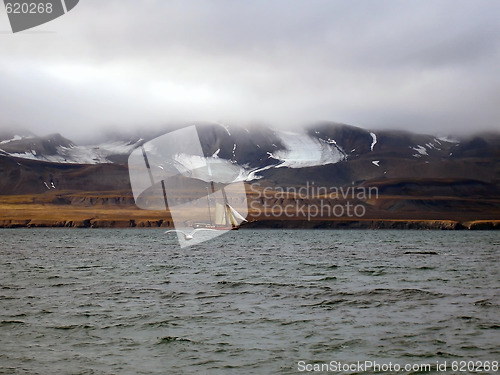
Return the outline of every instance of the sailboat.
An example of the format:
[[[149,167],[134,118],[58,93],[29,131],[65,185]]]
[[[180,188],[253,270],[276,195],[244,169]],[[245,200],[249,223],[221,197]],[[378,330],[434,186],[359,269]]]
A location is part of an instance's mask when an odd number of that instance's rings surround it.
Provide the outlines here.
[[[228,160],[216,157],[218,151],[208,158],[202,147],[196,126],[192,125],[163,135],[145,143],[132,152],[128,160],[130,180],[135,202],[138,207],[151,210],[169,210],[181,247],[202,241],[219,236],[229,230],[239,229],[248,213],[245,183],[238,178],[241,170]],[[188,226],[193,227],[193,231],[180,230]],[[199,240],[193,237],[200,232]]]
[[[235,209],[228,203],[228,200],[224,189],[221,189],[223,200],[223,202],[215,202],[215,216],[213,221],[212,219],[211,206],[209,197],[207,194],[208,210],[210,223],[195,223],[191,226],[196,229],[200,228],[220,230],[238,230],[242,223],[247,222],[247,220]]]

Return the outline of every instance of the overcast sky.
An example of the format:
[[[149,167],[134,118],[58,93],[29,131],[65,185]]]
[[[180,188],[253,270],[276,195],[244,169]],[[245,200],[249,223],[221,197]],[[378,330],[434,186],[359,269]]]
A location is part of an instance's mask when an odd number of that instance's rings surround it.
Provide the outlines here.
[[[324,120],[346,123],[372,129],[394,128],[443,134],[475,130],[500,130],[500,0],[403,1],[267,0],[179,0],[82,0],[66,15],[29,31],[12,34],[4,7],[0,8],[0,126],[20,126],[41,134],[57,131],[69,138],[85,137],[101,128],[132,128],[195,120],[220,121],[244,125],[256,121],[284,127]]]

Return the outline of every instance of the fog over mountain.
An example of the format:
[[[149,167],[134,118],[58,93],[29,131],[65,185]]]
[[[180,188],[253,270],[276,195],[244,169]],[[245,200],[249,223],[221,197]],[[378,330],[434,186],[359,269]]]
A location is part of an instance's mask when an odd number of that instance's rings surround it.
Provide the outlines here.
[[[388,128],[443,135],[499,129],[500,45],[499,2],[494,0],[470,1],[441,0],[432,2],[289,0],[236,2],[228,1],[160,1],[84,0],[66,16],[27,32],[12,35],[5,11],[0,11],[0,128],[21,127],[40,135],[57,132],[75,141],[84,140],[101,131],[127,130],[193,121],[221,121],[244,126],[259,122],[283,129],[325,120],[353,124],[368,129]]]

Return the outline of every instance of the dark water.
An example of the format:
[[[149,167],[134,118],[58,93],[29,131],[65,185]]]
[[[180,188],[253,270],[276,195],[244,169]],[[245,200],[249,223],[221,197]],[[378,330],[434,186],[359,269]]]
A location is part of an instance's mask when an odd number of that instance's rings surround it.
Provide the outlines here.
[[[375,361],[381,363],[418,364],[459,361],[500,361],[500,275],[499,268],[500,232],[386,231],[259,231],[241,230],[193,247],[181,249],[159,230],[0,229],[0,374],[299,374],[298,362],[312,363]],[[332,373],[364,373],[358,370]]]

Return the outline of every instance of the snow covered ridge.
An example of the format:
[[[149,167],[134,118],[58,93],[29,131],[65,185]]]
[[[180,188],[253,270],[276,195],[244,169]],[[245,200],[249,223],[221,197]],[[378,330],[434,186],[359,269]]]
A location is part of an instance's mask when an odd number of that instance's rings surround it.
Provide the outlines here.
[[[34,138],[31,136],[26,136],[14,135],[12,139],[4,140],[0,141],[0,144],[7,144],[11,142],[18,141],[20,140]]]
[[[304,133],[297,133],[281,131],[274,132],[276,133],[287,150],[280,150],[273,153],[269,153],[269,157],[281,161],[277,168],[281,167],[296,168],[310,167],[337,163],[346,159],[345,154],[341,148],[337,145],[335,140],[328,139],[327,141],[313,138]]]
[[[266,175],[265,171],[281,168],[299,169],[337,164],[349,160],[366,159],[374,168],[388,165],[384,156],[388,154],[392,157],[419,159],[424,163],[435,158],[449,157],[451,148],[461,145],[447,138],[438,138],[430,135],[384,131],[373,132],[369,130],[342,124],[322,124],[312,127],[289,131],[263,126],[258,126],[249,129],[218,123],[196,125],[205,156],[190,155],[188,150],[178,154],[172,163],[183,171],[193,170],[201,163],[207,163],[215,170],[225,169],[225,173],[220,172],[224,181],[250,181],[262,178]],[[55,163],[84,164],[118,163],[125,162],[125,158],[119,157],[128,155],[135,149],[146,142],[142,139],[130,141],[129,137],[111,141],[96,145],[75,145],[57,133],[44,137],[25,135],[18,133],[4,133],[0,140],[0,156],[8,156]],[[141,135],[147,140],[154,140],[158,136],[158,132],[145,132]],[[167,128],[164,134],[170,133]]]
[[[96,146],[78,146],[72,145],[68,147],[64,146],[56,146],[57,153],[53,155],[44,155],[40,154],[35,150],[31,150],[30,152],[18,153],[8,153],[10,156],[33,160],[58,163],[79,164],[100,164],[113,163],[107,158],[112,155],[129,154],[133,149],[137,147],[142,140],[142,139],[135,143],[125,142],[112,142],[103,144]]]

